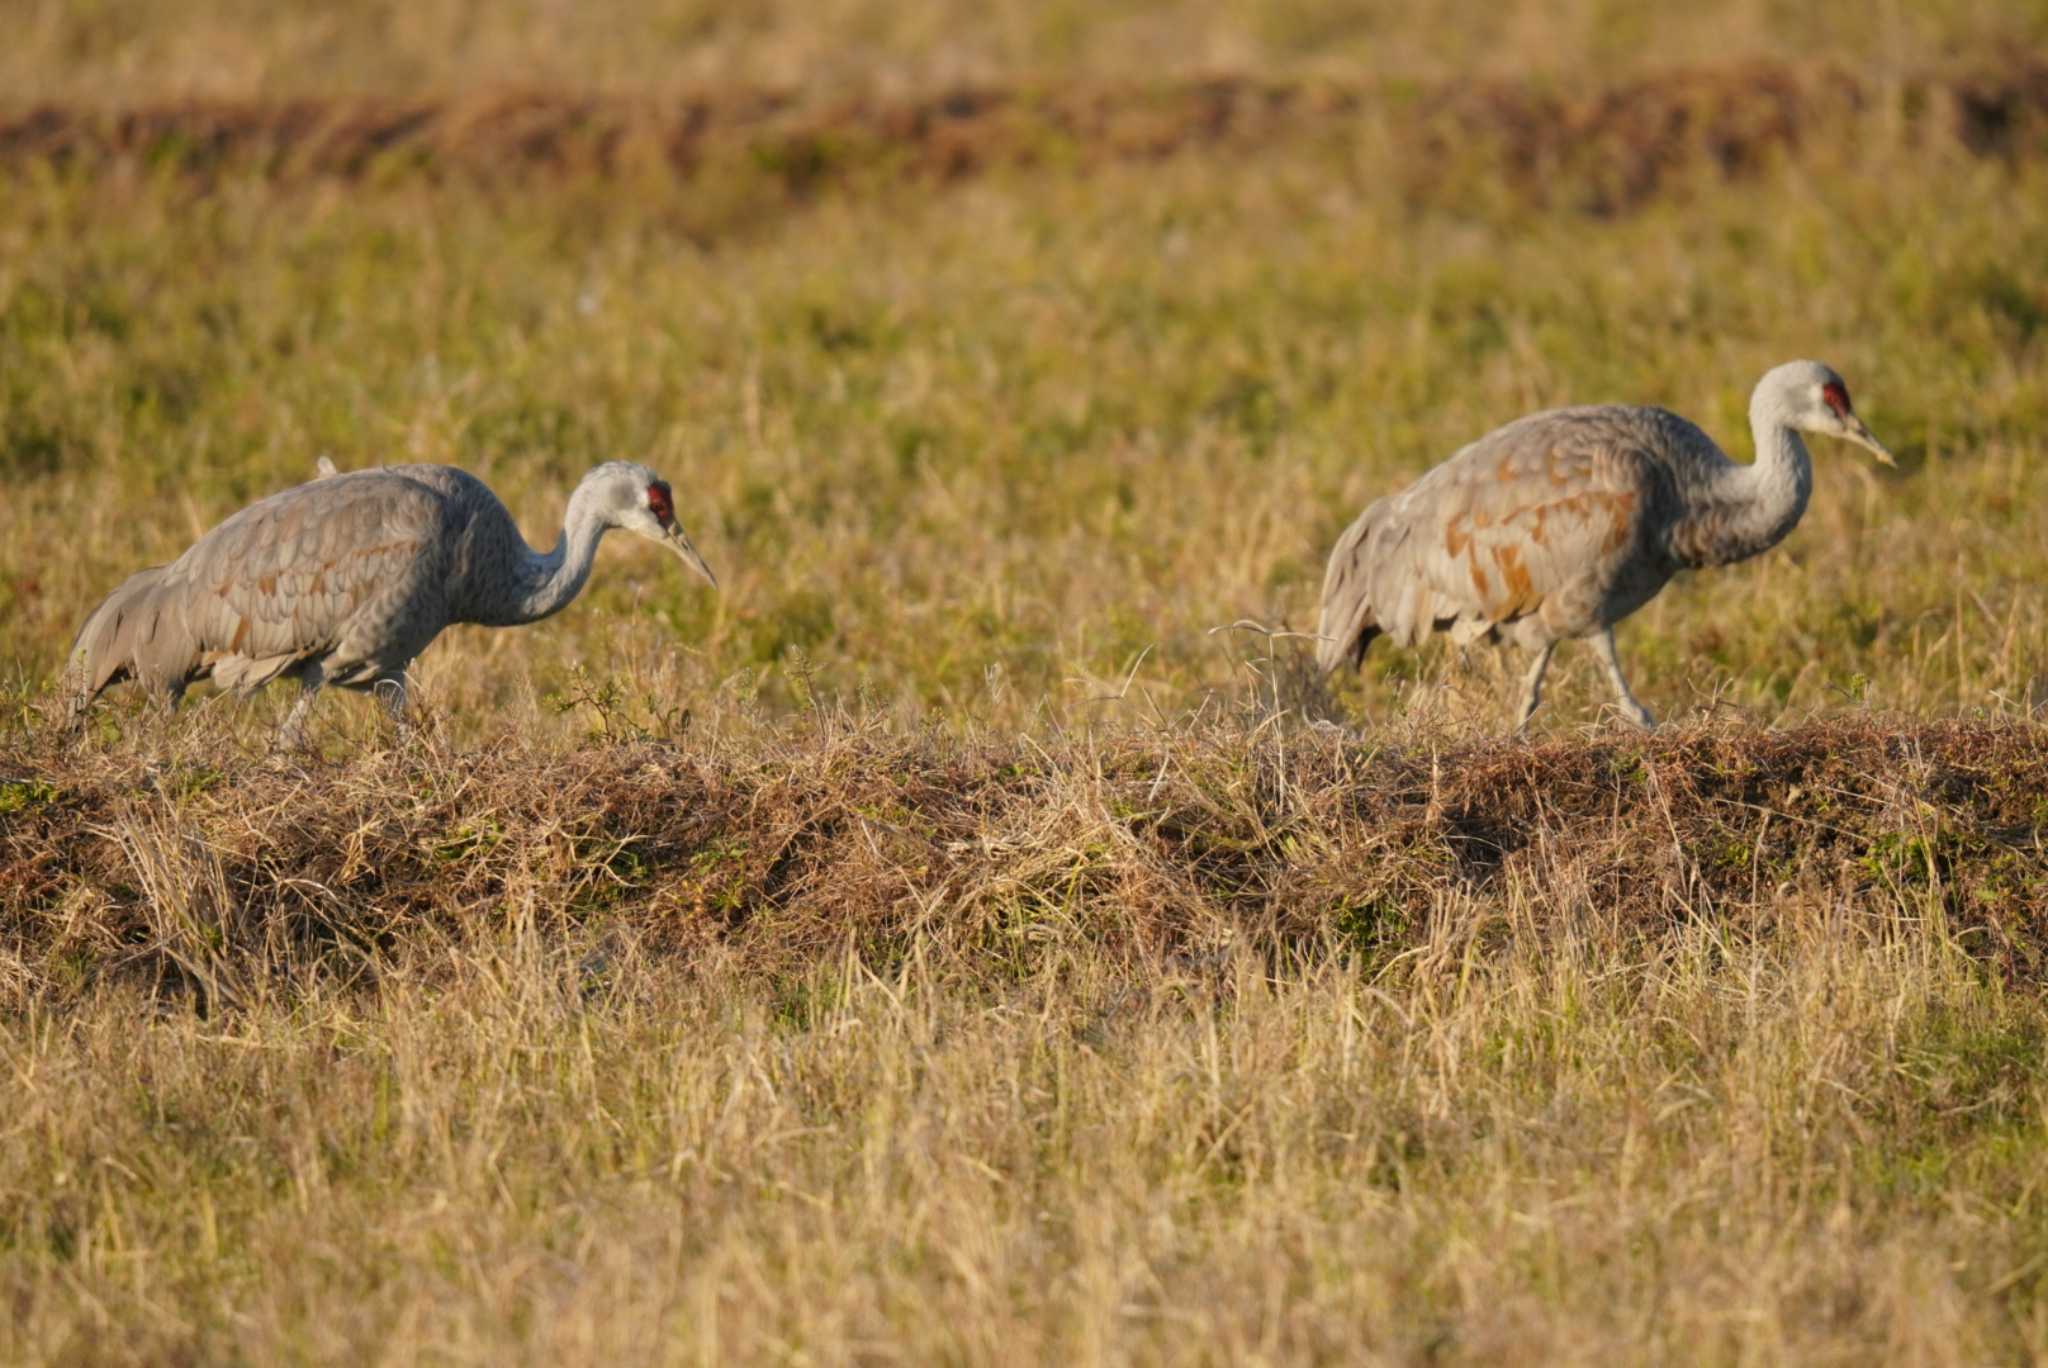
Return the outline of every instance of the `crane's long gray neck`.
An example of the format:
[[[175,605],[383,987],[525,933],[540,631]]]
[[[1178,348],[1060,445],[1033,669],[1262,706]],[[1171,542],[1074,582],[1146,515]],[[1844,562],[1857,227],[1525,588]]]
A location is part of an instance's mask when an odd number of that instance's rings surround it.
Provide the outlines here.
[[[610,524],[597,510],[583,485],[571,495],[560,538],[549,552],[536,552],[521,545],[517,565],[489,618],[480,619],[487,625],[515,625],[537,621],[560,611],[578,596],[590,574],[598,544]]]
[[[1812,492],[1812,468],[1807,449],[1774,396],[1759,392],[1752,400],[1750,419],[1756,456],[1749,466],[1732,463],[1718,472],[1698,510],[1689,517],[1673,544],[1683,562],[1694,565],[1725,565],[1760,554],[1780,542],[1802,518]]]

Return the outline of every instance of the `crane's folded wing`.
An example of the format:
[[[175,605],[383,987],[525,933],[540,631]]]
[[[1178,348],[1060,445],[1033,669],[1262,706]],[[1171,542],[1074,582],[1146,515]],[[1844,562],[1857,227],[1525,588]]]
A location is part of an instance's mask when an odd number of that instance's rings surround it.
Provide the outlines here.
[[[166,571],[166,591],[175,594],[191,675],[211,674],[223,687],[252,690],[308,659],[330,657],[327,675],[334,683],[377,661],[379,642],[418,634],[412,620],[431,616],[447,554],[444,500],[439,493],[394,471],[372,471],[331,477],[279,493],[235,514],[200,540]]]
[[[1325,578],[1323,651],[1341,656],[1362,630],[1377,629],[1399,644],[1412,645],[1432,630],[1447,629],[1465,640],[1540,610],[1553,595],[1600,583],[1638,548],[1644,512],[1658,483],[1655,462],[1622,411],[1591,409],[1532,415],[1467,446],[1406,489],[1369,507],[1338,542]]]

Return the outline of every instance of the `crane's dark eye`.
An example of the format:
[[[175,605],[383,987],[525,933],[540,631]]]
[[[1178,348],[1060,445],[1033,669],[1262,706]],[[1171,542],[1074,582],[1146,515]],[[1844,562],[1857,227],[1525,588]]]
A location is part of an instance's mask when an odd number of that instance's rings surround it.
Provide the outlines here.
[[[1822,399],[1839,417],[1847,417],[1851,409],[1851,403],[1845,385],[1837,379],[1826,383],[1822,389]]]
[[[647,497],[649,510],[664,526],[673,520],[673,505],[669,486],[663,483],[657,482],[647,486]]]

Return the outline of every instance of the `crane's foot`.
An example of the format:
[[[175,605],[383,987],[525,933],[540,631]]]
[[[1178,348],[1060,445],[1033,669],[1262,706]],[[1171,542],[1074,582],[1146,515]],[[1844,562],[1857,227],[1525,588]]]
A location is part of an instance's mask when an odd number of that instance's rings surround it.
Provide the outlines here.
[[[402,679],[387,678],[378,681],[374,687],[376,695],[383,704],[393,728],[395,749],[412,751],[423,738],[422,728],[415,718],[408,689]]]
[[[1636,726],[1646,731],[1654,730],[1656,725],[1654,717],[1633,695],[1622,672],[1614,639],[1613,630],[1611,626],[1592,637],[1592,644],[1601,662],[1614,694],[1616,707]]]
[[[264,767],[274,771],[303,771],[305,761],[313,756],[314,752],[305,735],[302,727],[286,734],[282,729],[274,737],[264,761]]]
[[[273,750],[258,763],[256,768],[261,772],[272,775],[299,778],[307,777],[311,771],[307,761],[309,753]]]
[[[307,737],[302,717],[296,723],[289,717],[273,735],[267,752],[261,762],[261,769],[272,773],[302,775],[306,772],[309,761],[318,757]]]

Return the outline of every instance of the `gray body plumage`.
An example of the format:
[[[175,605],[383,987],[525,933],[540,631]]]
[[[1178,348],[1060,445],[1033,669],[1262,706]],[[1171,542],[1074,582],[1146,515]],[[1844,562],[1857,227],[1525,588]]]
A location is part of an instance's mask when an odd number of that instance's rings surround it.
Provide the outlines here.
[[[129,677],[176,700],[193,682],[208,678],[222,688],[246,694],[278,678],[298,678],[309,695],[324,684],[359,689],[393,686],[394,704],[401,702],[404,672],[421,651],[449,624],[509,625],[545,617],[570,602],[587,577],[598,540],[606,529],[621,526],[666,543],[709,580],[710,575],[674,519],[667,485],[642,466],[613,461],[591,472],[572,495],[561,542],[546,554],[529,548],[500,500],[477,478],[448,466],[415,465],[330,474],[263,499],[226,519],[170,564],[134,573],[85,620],[70,653],[68,687],[80,710],[111,685]]]
[[[1818,363],[1796,362],[1774,369],[1758,384],[1751,407],[1759,457],[1751,465],[1736,464],[1696,425],[1661,408],[1614,405],[1560,409],[1523,417],[1472,443],[1406,488],[1370,504],[1339,539],[1329,559],[1322,597],[1317,658],[1325,671],[1360,662],[1377,635],[1408,647],[1435,630],[1449,632],[1457,642],[1509,639],[1537,653],[1525,685],[1523,719],[1533,712],[1550,651],[1560,639],[1594,637],[1624,711],[1648,726],[1648,715],[1628,692],[1613,655],[1612,626],[1652,599],[1679,570],[1738,562],[1772,547],[1798,523],[1812,491],[1811,465],[1797,429],[1828,431],[1882,450],[1852,414],[1839,378]],[[1831,385],[1840,396],[1840,414],[1822,394]]]

